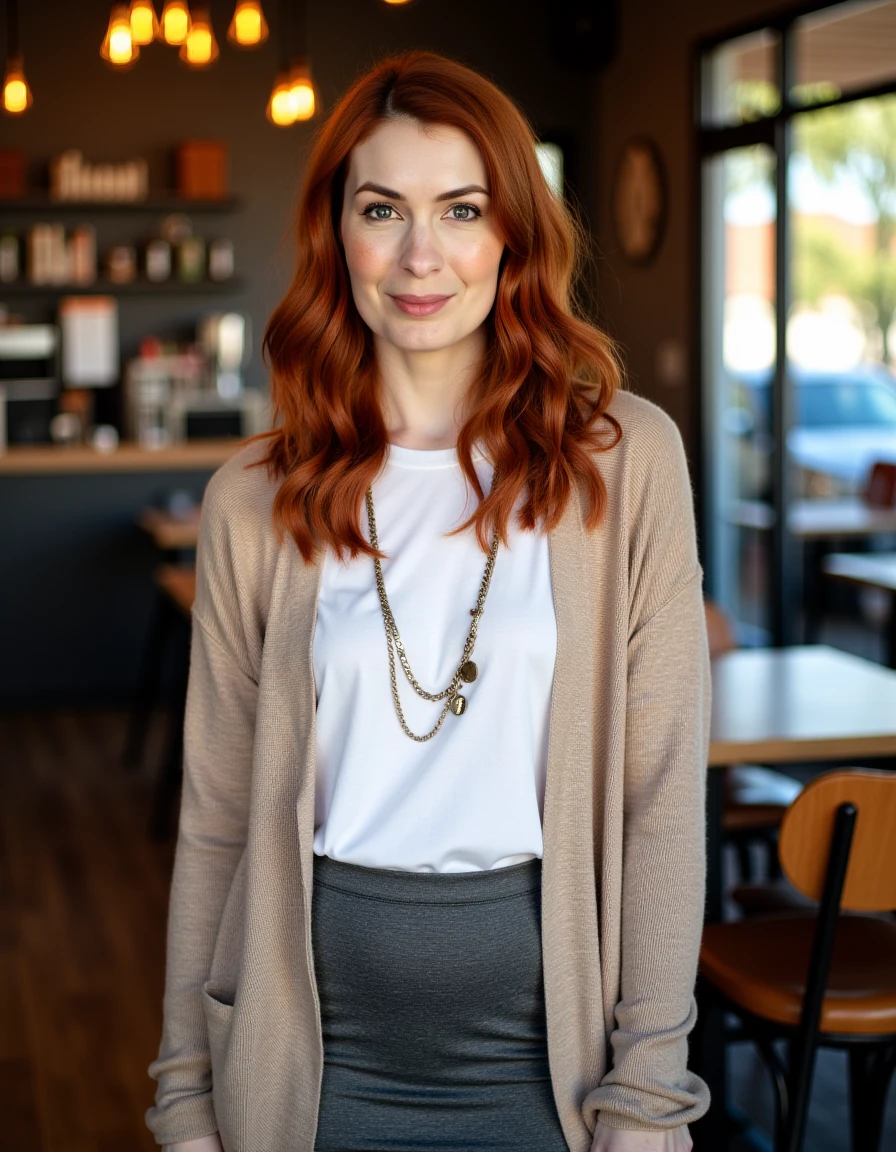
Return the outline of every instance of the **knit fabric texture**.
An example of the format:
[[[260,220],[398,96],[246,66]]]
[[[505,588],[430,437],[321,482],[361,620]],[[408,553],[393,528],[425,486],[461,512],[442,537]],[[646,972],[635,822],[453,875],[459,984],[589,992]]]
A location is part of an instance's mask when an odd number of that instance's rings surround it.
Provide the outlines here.
[[[711,704],[710,670],[691,486],[682,440],[674,422],[656,404],[621,390],[608,407],[624,429],[620,443],[596,457],[609,494],[605,517],[597,531],[587,532],[578,494],[548,539],[558,639],[552,698],[543,825],[542,940],[549,1061],[557,1111],[571,1152],[589,1152],[597,1116],[607,1126],[640,1131],[673,1128],[699,1119],[709,1108],[708,1087],[687,1067],[687,1038],[696,1021],[695,984],[705,891],[705,788]],[[161,1145],[219,1132],[226,1152],[313,1152],[324,1057],[311,945],[315,692],[311,651],[323,553],[306,565],[288,534],[280,546],[270,517],[275,488],[263,467],[245,468],[264,453],[262,441],[241,447],[211,478],[203,498],[184,737],[184,779],[169,908],[162,1044],[148,1072],[159,1084],[145,1121]]]

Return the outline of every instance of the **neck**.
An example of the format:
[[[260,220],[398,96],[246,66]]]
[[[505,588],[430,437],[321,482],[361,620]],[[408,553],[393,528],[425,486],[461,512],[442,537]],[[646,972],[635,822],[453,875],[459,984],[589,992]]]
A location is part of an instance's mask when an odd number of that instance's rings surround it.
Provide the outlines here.
[[[435,449],[455,447],[459,430],[466,417],[466,404],[470,386],[481,366],[485,350],[484,335],[477,331],[464,341],[444,349],[421,351],[407,350],[377,339],[375,345],[381,384],[381,401],[389,442],[413,449]]]

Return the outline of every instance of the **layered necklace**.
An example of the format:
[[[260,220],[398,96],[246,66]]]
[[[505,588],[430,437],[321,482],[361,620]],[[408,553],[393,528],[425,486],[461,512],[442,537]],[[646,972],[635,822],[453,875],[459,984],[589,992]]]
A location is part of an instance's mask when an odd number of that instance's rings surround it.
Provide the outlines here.
[[[387,597],[380,560],[375,556],[374,561],[377,588],[384,621],[387,643],[392,695],[399,722],[404,733],[413,740],[420,742],[428,741],[439,731],[449,711],[459,718],[466,709],[466,698],[460,694],[461,685],[474,682],[478,675],[478,668],[472,658],[479,622],[482,616],[497,553],[499,537],[495,531],[485,567],[475,607],[470,610],[472,620],[460,660],[447,688],[437,693],[431,693],[422,688],[413,674]],[[440,716],[431,731],[421,736],[410,730],[402,709],[398,691],[395,664],[395,651],[408,680],[417,695],[429,701],[445,700]],[[365,492],[370,541],[374,549],[379,549],[374,512],[372,486]]]

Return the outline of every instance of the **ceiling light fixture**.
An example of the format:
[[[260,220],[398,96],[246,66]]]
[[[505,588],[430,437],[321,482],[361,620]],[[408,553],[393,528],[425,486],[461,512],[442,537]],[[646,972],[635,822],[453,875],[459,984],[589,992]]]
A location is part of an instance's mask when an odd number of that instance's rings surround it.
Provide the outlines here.
[[[159,24],[152,0],[132,0],[130,5],[129,20],[133,43],[140,46],[144,46],[150,43],[159,36]]]
[[[216,61],[220,53],[211,23],[208,4],[196,4],[194,8],[189,32],[179,51],[179,58],[192,68],[205,68]]]
[[[127,67],[136,61],[139,56],[139,48],[133,41],[127,5],[123,4],[115,4],[112,8],[106,33],[100,48],[101,57],[116,67]]]
[[[266,109],[267,118],[277,126],[289,126],[294,123],[311,119],[318,109],[319,102],[313,81],[307,47],[305,0],[299,0],[291,4],[286,0],[281,0],[279,8],[279,46],[280,66]],[[294,17],[295,27],[292,36],[289,21],[291,13]],[[293,35],[297,51],[290,55],[290,45]]]
[[[165,0],[160,21],[160,31],[161,37],[168,45],[179,46],[184,44],[190,31],[191,21],[188,5],[185,0]]]
[[[22,56],[19,50],[18,13],[18,0],[7,0],[7,48],[8,54],[0,108],[9,115],[19,115],[28,109],[33,102],[30,88],[25,77]]]
[[[238,0],[227,34],[228,41],[239,47],[256,47],[268,39],[269,31],[259,0]]]

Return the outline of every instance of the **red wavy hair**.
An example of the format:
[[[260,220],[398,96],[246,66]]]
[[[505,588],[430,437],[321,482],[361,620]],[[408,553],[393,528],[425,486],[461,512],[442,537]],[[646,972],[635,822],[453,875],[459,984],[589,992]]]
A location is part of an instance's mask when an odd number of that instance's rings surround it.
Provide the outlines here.
[[[471,383],[467,419],[458,432],[458,461],[481,503],[459,531],[474,526],[484,551],[495,528],[505,544],[510,514],[525,488],[517,520],[523,530],[555,528],[577,484],[585,491],[587,527],[595,529],[603,517],[607,491],[593,454],[613,447],[623,434],[617,421],[604,411],[621,380],[620,360],[610,337],[575,314],[572,289],[577,255],[584,250],[576,222],[548,186],[537,161],[533,131],[512,101],[487,79],[459,63],[428,51],[409,51],[383,61],[353,84],[321,128],[310,158],[297,214],[298,260],[292,284],[269,320],[262,345],[270,366],[274,428],[250,439],[270,438],[267,454],[253,466],[266,465],[272,480],[281,479],[272,510],[279,539],[287,529],[307,562],[323,544],[352,556],[375,553],[360,531],[360,516],[365,493],[385,461],[389,442],[378,398],[379,380],[371,333],[356,311],[338,231],[347,166],[352,150],[386,120],[397,117],[460,128],[478,144],[488,173],[494,217],[505,240],[495,302],[488,319],[487,350],[477,378]],[[471,449],[478,441],[496,468],[491,492],[485,497],[472,463]],[[603,421],[616,430],[609,443]]]

